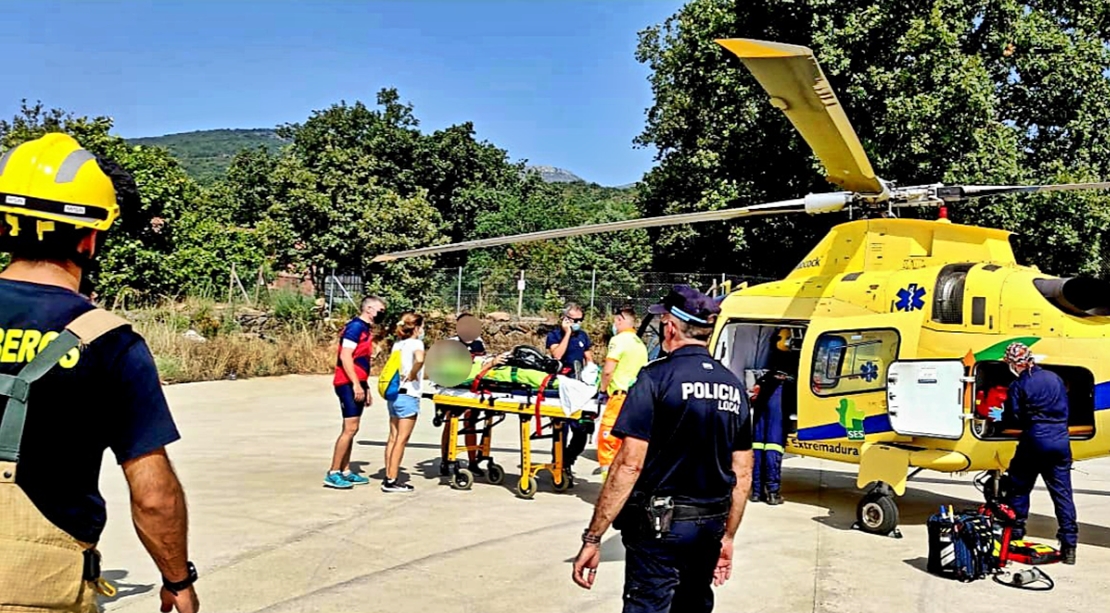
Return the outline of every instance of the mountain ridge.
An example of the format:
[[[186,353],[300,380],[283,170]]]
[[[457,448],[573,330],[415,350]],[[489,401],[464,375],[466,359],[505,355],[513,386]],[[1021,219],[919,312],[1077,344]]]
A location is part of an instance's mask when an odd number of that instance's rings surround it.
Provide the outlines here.
[[[263,147],[272,152],[276,152],[286,142],[276,134],[275,129],[263,128],[221,128],[217,129],[199,130],[125,139],[131,144],[163,147],[178,159],[187,173],[200,183],[210,183],[223,174],[235,155],[243,149]],[[526,172],[536,172],[546,183],[592,183],[568,170],[548,165],[526,165]],[[621,190],[633,187],[634,183],[616,187]]]

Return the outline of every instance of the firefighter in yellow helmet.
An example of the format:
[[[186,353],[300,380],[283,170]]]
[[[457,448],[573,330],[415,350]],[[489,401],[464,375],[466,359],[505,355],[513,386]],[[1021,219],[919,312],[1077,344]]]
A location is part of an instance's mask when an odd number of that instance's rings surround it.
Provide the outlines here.
[[[197,574],[187,555],[185,498],[163,447],[179,438],[150,352],[144,340],[123,320],[95,306],[78,291],[113,222],[138,201],[133,179],[116,164],[93,156],[68,135],[53,133],[0,153],[0,251],[11,254],[11,262],[0,275],[0,611],[61,611],[79,613],[97,611],[96,593],[111,595],[115,589],[100,576],[100,555],[96,547],[105,524],[105,504],[97,488],[104,450],[111,448],[130,486],[132,518],[140,538],[163,575],[163,611],[193,612],[199,610],[193,584]]]

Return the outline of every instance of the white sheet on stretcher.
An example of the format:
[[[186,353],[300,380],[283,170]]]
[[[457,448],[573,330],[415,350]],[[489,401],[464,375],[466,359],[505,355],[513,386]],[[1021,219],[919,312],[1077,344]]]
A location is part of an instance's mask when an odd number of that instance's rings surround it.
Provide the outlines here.
[[[579,411],[597,411],[598,407],[594,398],[597,388],[572,378],[558,376],[559,393],[557,398],[545,397],[542,404],[548,408],[561,408],[568,418]],[[484,391],[480,393],[475,393],[465,388],[446,388],[431,386],[432,394],[425,393],[425,397],[430,397],[436,395],[475,399],[492,397],[496,400],[506,400],[520,402],[527,400],[523,395],[506,392],[498,392]],[[533,396],[531,402],[536,401]]]

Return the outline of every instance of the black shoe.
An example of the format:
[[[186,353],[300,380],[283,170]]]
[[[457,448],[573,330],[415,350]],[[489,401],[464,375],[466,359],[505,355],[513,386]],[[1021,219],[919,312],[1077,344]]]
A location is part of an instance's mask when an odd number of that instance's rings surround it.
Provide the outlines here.
[[[781,495],[777,492],[769,492],[766,497],[766,501],[768,505],[775,506],[783,504],[784,500]]]
[[[472,463],[468,463],[468,470],[476,477],[485,477],[485,472],[479,466],[477,462]]]
[[[382,482],[381,491],[389,493],[408,493],[414,491],[414,487],[409,484],[400,482],[395,480],[393,482],[387,479]]]
[[[439,472],[440,476],[450,476],[450,468],[446,462],[441,462],[439,468]]]
[[[761,495],[757,491],[753,489],[749,496],[749,501],[754,503],[755,502],[760,502],[762,499]]]
[[[1067,565],[1075,565],[1076,561],[1077,547],[1064,545],[1060,550],[1062,562]]]

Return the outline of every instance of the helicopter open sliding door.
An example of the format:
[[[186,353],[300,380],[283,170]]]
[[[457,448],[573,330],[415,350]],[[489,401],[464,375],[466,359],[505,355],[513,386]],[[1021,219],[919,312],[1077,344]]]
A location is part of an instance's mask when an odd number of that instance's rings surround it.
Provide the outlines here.
[[[912,360],[895,362],[890,366],[887,376],[887,396],[888,412],[892,428],[899,435],[951,439],[959,439],[965,430],[963,413],[965,368],[961,360]]]

